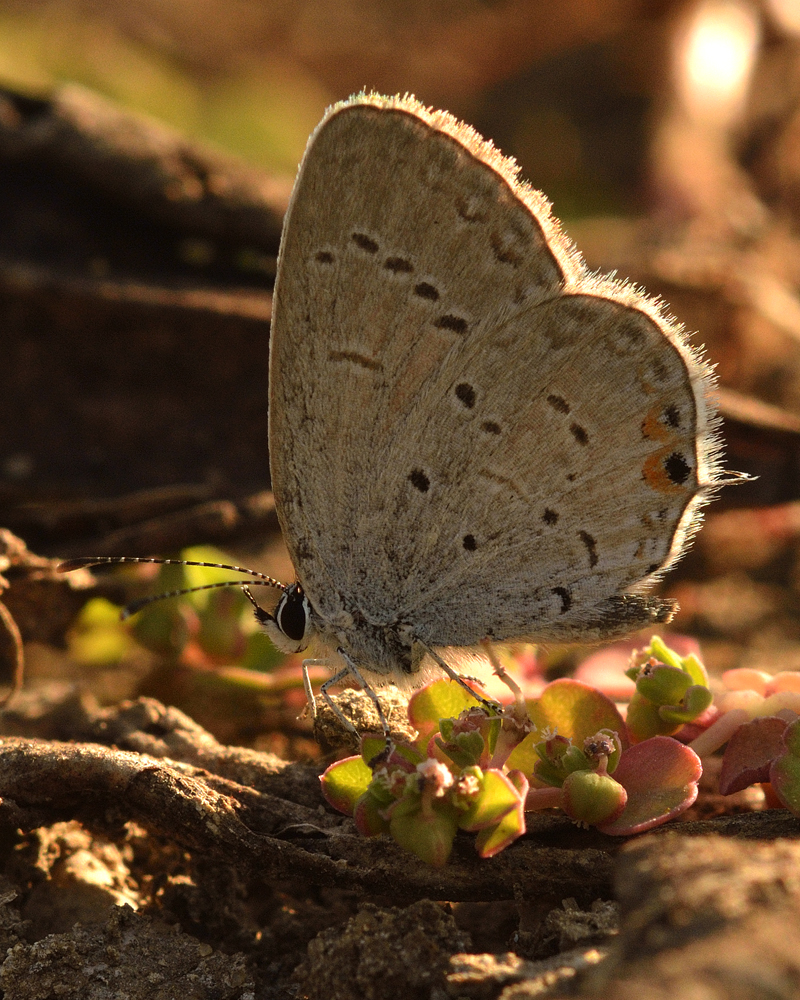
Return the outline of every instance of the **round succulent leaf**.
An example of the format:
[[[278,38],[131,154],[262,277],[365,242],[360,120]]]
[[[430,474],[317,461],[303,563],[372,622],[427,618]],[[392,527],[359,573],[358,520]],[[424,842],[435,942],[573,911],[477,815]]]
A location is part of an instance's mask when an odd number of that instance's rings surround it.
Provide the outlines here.
[[[770,781],[773,789],[783,805],[795,815],[800,816],[800,718],[787,726],[782,736],[783,751],[773,762],[770,768]]]
[[[479,706],[478,700],[470,696],[461,685],[446,678],[442,678],[414,692],[409,702],[408,711],[409,721],[414,728],[421,731],[439,728],[439,721],[443,719],[452,719],[458,717],[464,709]]]
[[[624,809],[627,801],[627,792],[621,784],[607,774],[602,774],[595,771],[576,771],[569,775],[563,784],[563,794],[562,807],[565,813],[576,822],[588,826],[610,821],[617,817]]]
[[[528,703],[530,717],[540,733],[549,731],[568,738],[578,744],[601,729],[609,729],[618,732],[624,749],[628,742],[625,724],[613,701],[596,689],[582,682],[567,678],[563,678],[549,683],[539,698]]]
[[[724,795],[729,795],[757,782],[765,782],[770,780],[770,767],[773,761],[784,752],[783,735],[787,727],[786,721],[777,717],[757,718],[742,725],[736,730],[728,741],[723,758],[719,781],[719,792]]]
[[[367,790],[372,780],[372,772],[360,755],[345,758],[330,765],[320,777],[321,787],[324,796],[332,807],[345,814],[352,815],[357,801]]]
[[[660,705],[677,705],[682,701],[685,693],[691,684],[691,679],[688,674],[679,668],[661,664],[651,667],[645,667],[636,682],[636,687],[639,694],[654,703]]]
[[[597,824],[603,833],[615,835],[628,835],[641,832],[661,824],[685,811],[696,800],[702,768],[700,758],[690,748],[667,736],[655,736],[624,750],[614,777],[625,789],[628,795],[626,806],[620,815],[610,822]]]
[[[659,735],[670,735],[678,730],[684,723],[675,723],[664,720],[659,713],[659,706],[643,696],[637,689],[634,693],[629,704],[626,717],[627,729],[631,739],[638,743]]]
[[[426,758],[414,744],[399,740],[394,740],[392,746],[391,753],[385,763],[400,766],[410,772]],[[386,749],[386,737],[381,733],[364,733],[361,738],[361,757],[368,766],[378,758],[383,759]]]
[[[480,732],[473,729],[473,731],[459,733],[454,737],[446,741],[438,737],[434,737],[434,743],[447,758],[459,768],[463,768],[481,764],[485,748],[485,742]]]
[[[389,831],[389,823],[384,814],[386,805],[375,796],[372,791],[368,790],[358,800],[353,811],[353,818],[357,829],[363,836],[372,837]]]
[[[441,867],[448,861],[458,826],[459,812],[447,799],[425,800],[419,795],[410,795],[394,803],[389,812],[389,832],[398,844],[432,866]]]
[[[713,701],[713,695],[709,688],[697,684],[688,688],[680,705],[660,705],[657,713],[665,722],[683,725],[693,721],[705,712]]]
[[[512,750],[505,762],[507,767],[514,770],[518,770],[527,775],[531,775],[540,759],[535,746],[541,742],[541,735],[536,729],[525,736],[521,742]]]

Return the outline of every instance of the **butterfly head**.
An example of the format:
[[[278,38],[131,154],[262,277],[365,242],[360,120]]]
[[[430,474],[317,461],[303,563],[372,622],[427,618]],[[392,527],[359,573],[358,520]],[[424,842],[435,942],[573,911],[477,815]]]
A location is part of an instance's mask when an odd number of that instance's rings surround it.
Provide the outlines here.
[[[284,589],[273,614],[266,611],[255,604],[255,616],[272,642],[280,651],[288,654],[301,652],[308,647],[317,631],[313,622],[310,604],[300,584],[295,582]]]

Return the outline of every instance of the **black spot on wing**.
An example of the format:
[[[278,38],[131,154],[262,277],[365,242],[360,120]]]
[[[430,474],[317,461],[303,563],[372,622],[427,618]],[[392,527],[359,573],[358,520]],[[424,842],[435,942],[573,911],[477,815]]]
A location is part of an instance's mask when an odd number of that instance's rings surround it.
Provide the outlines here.
[[[476,401],[476,393],[474,387],[467,383],[459,383],[454,390],[456,396],[463,405],[468,409],[474,408]]]
[[[561,601],[561,614],[567,613],[571,607],[572,603],[571,593],[567,588],[561,587],[557,587],[552,590],[553,594],[559,597]]]
[[[418,297],[432,301],[438,301],[440,294],[438,290],[432,285],[426,282],[421,282],[414,286],[414,292]]]
[[[596,539],[590,534],[584,530],[578,532],[579,538],[586,547],[589,558],[589,563],[591,569],[598,564],[598,557],[596,549]]]
[[[384,264],[384,268],[396,274],[405,273],[411,273],[414,269],[412,263],[407,259],[399,257],[389,257]]]
[[[408,479],[419,492],[424,493],[428,491],[430,487],[430,481],[427,475],[420,469],[415,469],[409,474]]]
[[[464,318],[451,314],[446,314],[436,319],[433,324],[436,329],[447,330],[460,334],[466,333],[468,329],[468,323]]]
[[[549,526],[553,526],[559,521],[559,513],[549,508],[546,508],[542,516],[542,520]]]
[[[351,351],[330,351],[328,354],[328,359],[336,362],[348,362],[368,370],[375,371],[380,371],[383,367],[382,363],[376,359]]]
[[[356,232],[351,235],[351,241],[360,249],[370,254],[374,254],[378,252],[379,247],[377,242],[365,234]]]
[[[575,439],[580,445],[584,446],[588,443],[589,437],[585,428],[574,421],[570,426],[570,431]]]
[[[472,552],[477,549],[477,543],[473,534],[467,534],[463,537],[462,542],[463,548],[467,551]]]
[[[551,394],[547,396],[547,401],[550,406],[557,411],[563,414],[568,414],[570,411],[570,406],[564,398],[555,394]]]
[[[684,456],[677,452],[673,452],[664,461],[663,466],[667,475],[672,482],[677,485],[682,485],[686,482],[690,475],[691,469]]]

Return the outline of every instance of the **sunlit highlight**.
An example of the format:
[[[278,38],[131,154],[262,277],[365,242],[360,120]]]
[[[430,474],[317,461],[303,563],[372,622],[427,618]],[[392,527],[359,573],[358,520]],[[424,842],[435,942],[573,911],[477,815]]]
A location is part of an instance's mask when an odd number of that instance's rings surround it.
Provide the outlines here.
[[[680,43],[678,53],[678,89],[686,109],[693,117],[719,123],[731,122],[740,112],[749,83],[760,39],[758,15],[752,6],[739,0],[704,0],[695,9]]]

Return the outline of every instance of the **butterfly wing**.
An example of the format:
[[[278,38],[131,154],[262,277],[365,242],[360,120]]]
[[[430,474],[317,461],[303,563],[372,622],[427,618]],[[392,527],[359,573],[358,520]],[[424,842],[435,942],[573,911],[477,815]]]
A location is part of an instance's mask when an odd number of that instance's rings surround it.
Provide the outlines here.
[[[446,113],[430,113],[411,100],[360,97],[331,110],[310,140],[285,223],[274,301],[270,366],[270,442],[272,477],[282,528],[301,582],[317,612],[331,624],[354,612],[373,624],[408,623],[417,637],[432,645],[469,645],[485,637],[579,638],[603,604],[655,577],[681,553],[715,473],[716,445],[707,395],[709,374],[653,303],[626,286],[590,276],[560,233],[542,196],[518,182],[514,164]]]

